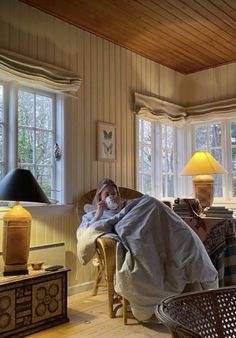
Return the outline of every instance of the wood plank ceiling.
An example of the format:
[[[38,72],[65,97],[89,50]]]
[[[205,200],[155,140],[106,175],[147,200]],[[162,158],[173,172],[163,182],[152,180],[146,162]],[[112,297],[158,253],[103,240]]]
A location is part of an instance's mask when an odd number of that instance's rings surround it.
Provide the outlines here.
[[[46,0],[21,0],[24,2],[72,24],[122,46],[156,62],[184,74],[193,73],[204,69],[211,68],[236,61],[236,0]]]

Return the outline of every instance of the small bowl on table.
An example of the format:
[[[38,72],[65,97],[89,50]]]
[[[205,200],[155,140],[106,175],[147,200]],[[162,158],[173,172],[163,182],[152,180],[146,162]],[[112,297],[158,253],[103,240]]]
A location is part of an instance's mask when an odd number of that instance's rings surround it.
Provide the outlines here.
[[[33,262],[35,263],[31,263],[32,269],[35,270],[41,270],[44,263],[45,262]]]

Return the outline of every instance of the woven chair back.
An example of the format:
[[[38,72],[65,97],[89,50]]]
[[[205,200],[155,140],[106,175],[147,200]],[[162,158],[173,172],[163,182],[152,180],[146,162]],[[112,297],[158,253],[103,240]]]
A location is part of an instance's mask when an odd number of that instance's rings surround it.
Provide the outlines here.
[[[79,222],[81,222],[83,214],[84,214],[84,205],[87,204],[91,204],[96,193],[96,189],[94,189],[86,193],[80,197],[79,198],[77,202],[77,205],[76,210]],[[134,199],[142,196],[143,195],[141,192],[128,188],[123,187],[119,187],[120,194],[122,198],[127,199]]]
[[[167,298],[163,300],[161,304],[157,308],[156,314],[162,323],[168,327],[173,337],[178,338],[236,338],[236,287],[226,287],[222,288],[198,292],[193,292]]]

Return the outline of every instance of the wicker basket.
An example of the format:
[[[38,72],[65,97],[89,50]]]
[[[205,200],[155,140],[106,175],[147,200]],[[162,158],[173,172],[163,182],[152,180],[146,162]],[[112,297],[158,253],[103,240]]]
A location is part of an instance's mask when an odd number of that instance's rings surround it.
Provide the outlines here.
[[[168,327],[171,333],[173,338],[236,338],[236,286],[234,287],[228,287],[198,292],[193,292],[170,297],[163,300],[161,304],[157,306],[156,315],[161,322]]]

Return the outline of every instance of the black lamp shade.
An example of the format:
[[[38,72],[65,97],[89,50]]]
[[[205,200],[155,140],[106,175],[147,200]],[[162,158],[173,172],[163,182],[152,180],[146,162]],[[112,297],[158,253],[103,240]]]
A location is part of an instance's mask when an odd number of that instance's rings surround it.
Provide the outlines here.
[[[0,200],[15,201],[21,201],[32,202],[45,203],[49,204],[50,202],[31,172],[28,170],[18,168],[11,171],[1,180],[0,185]]]

